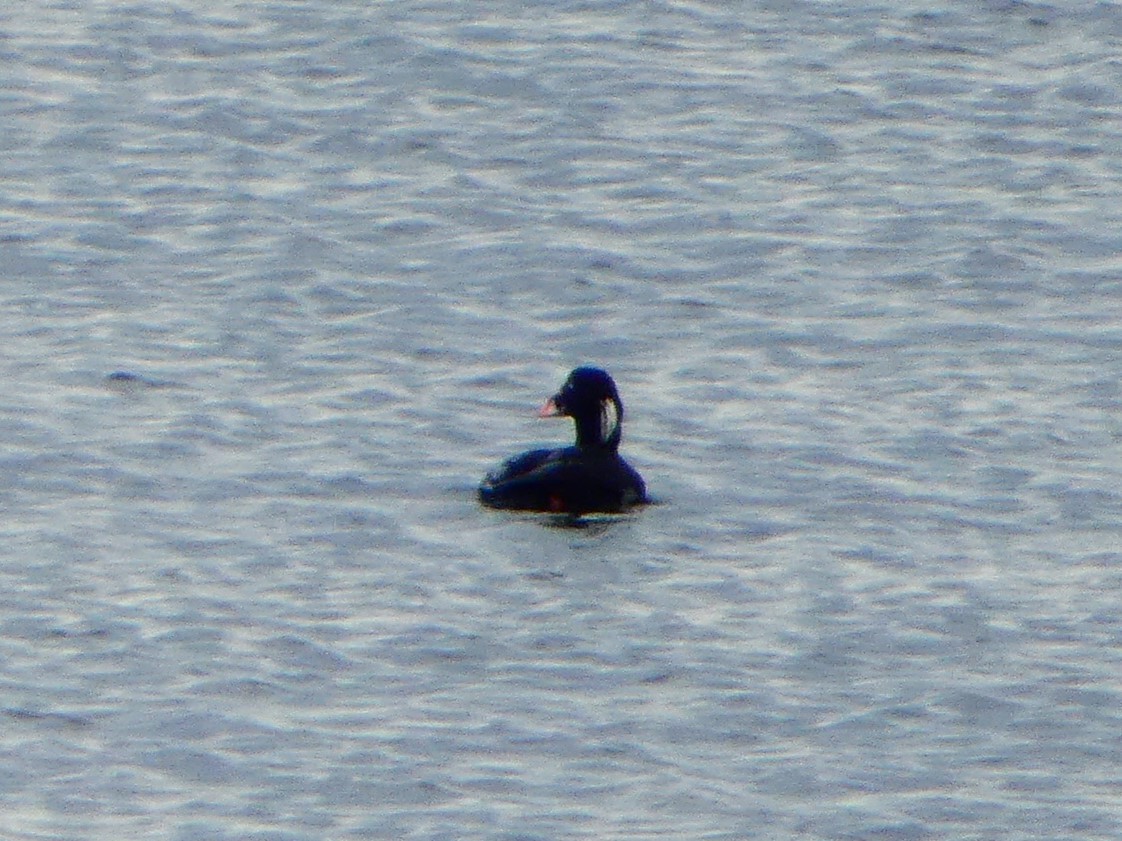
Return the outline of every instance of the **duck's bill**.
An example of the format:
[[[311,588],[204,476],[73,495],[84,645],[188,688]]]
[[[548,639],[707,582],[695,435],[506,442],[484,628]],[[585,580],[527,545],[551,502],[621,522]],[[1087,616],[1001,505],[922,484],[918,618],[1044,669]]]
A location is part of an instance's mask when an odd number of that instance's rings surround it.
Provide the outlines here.
[[[541,418],[557,417],[563,415],[562,411],[555,401],[555,400],[551,398],[543,404],[538,413],[538,417]]]

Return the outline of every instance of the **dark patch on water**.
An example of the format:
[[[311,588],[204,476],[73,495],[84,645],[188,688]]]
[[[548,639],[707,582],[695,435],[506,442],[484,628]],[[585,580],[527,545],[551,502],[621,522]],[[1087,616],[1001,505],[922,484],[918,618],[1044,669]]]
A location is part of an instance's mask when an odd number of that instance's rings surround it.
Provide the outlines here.
[[[113,372],[106,376],[104,381],[109,388],[122,391],[128,391],[146,388],[167,388],[173,385],[171,381],[158,380],[127,371],[120,370]]]
[[[93,721],[89,717],[71,713],[64,713],[44,711],[18,707],[10,707],[3,710],[4,714],[18,721],[30,721],[60,724],[68,728],[84,728],[92,725]]]

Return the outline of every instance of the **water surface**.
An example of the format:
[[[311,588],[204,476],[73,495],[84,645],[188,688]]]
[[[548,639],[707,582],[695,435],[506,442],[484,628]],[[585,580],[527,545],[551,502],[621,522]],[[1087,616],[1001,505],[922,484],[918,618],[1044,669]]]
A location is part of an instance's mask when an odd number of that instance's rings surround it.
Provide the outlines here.
[[[35,3],[0,14],[2,360],[0,614],[0,827],[8,838],[825,839],[1109,839],[1119,835],[1120,685],[1122,202],[1118,7],[1003,3],[526,4],[360,3],[151,4]],[[581,362],[612,370],[628,407],[624,449],[660,504],[583,530],[479,508],[474,484],[498,458],[570,435],[566,426],[535,421],[532,410]]]

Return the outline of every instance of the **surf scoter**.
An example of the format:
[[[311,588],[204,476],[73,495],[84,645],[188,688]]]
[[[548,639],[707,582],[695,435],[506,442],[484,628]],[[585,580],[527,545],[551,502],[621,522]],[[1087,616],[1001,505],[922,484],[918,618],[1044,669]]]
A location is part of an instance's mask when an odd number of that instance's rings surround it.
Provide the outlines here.
[[[494,508],[577,514],[596,512],[619,512],[648,501],[643,479],[617,452],[621,437],[623,406],[612,378],[603,370],[593,367],[578,367],[572,371],[558,393],[548,400],[540,410],[539,417],[568,416],[575,420],[576,441],[573,446],[555,449],[535,449],[509,459],[486,477],[479,489],[480,501]]]

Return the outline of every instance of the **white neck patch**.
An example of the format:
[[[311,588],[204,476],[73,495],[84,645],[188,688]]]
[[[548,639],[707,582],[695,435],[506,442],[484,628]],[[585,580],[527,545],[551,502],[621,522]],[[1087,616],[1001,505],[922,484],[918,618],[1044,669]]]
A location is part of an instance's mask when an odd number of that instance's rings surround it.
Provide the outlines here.
[[[607,442],[616,431],[619,425],[619,414],[617,406],[613,400],[605,399],[600,403],[600,433],[601,441]]]

